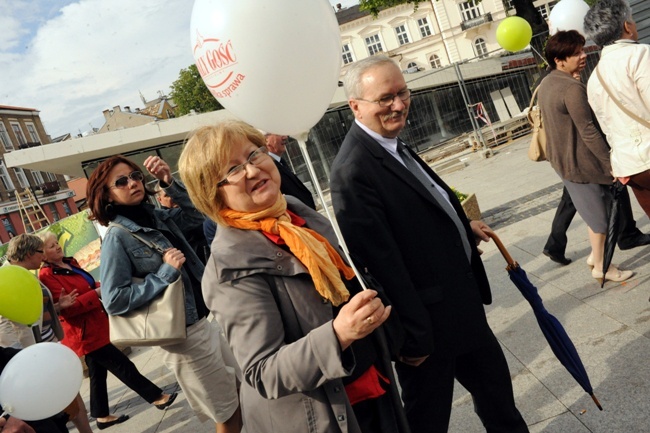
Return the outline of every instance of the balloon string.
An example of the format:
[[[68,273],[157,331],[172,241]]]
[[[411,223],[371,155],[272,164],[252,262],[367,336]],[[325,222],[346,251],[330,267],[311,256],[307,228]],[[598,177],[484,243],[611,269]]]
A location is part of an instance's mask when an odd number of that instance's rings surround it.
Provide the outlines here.
[[[4,417],[5,415],[9,415],[11,409],[6,409],[8,410],[4,410],[2,414],[1,413],[0,417]]]

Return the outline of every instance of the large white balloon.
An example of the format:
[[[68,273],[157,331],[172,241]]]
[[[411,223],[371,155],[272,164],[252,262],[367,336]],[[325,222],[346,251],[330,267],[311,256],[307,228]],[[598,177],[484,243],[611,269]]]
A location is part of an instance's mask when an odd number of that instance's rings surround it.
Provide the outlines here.
[[[584,28],[584,18],[589,9],[589,7],[584,0],[560,0],[553,8],[549,16],[549,27],[551,36],[559,30],[567,31],[570,30],[576,30],[584,36],[586,36]]]
[[[22,350],[9,361],[0,375],[0,404],[6,412],[17,418],[30,421],[45,419],[58,413],[71,403],[79,391],[83,378],[81,362],[75,353],[64,345],[56,343],[40,343],[28,347]]]
[[[191,22],[191,41],[196,64],[207,86],[220,103],[238,117],[256,127],[272,133],[290,135],[306,132],[320,120],[330,103],[337,86],[341,64],[341,50],[338,24],[332,8],[327,0],[195,0]]]

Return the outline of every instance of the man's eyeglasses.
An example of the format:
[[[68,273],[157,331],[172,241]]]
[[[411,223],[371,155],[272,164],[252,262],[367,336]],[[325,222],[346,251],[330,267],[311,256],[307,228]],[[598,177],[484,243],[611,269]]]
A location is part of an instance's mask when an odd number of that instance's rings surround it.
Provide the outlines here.
[[[264,146],[262,146],[250,154],[250,155],[244,163],[233,167],[229,170],[224,179],[223,179],[217,183],[217,186],[220,187],[227,184],[233,184],[238,182],[245,177],[246,173],[245,168],[247,164],[258,165],[266,159],[264,157],[268,155],[268,149]]]
[[[111,188],[115,187],[116,188],[123,188],[127,187],[129,183],[129,179],[134,180],[132,181],[139,182],[144,180],[144,174],[140,171],[134,171],[126,176],[122,176],[117,179],[110,187]]]
[[[42,250],[35,250],[36,254],[37,253],[43,254],[45,252]]]
[[[387,107],[391,106],[394,102],[395,98],[398,97],[402,101],[406,101],[410,99],[411,94],[411,90],[407,88],[399,92],[395,95],[388,95],[381,98],[377,100],[368,100],[360,98],[353,98],[357,100],[378,104],[381,107]]]

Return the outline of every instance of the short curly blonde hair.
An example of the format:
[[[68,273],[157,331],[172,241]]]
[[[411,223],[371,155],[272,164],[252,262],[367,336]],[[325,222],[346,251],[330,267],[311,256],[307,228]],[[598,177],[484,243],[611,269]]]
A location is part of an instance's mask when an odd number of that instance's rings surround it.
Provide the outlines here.
[[[247,123],[237,120],[227,120],[216,125],[206,126],[193,132],[185,145],[178,162],[179,173],[192,201],[197,209],[219,224],[225,224],[219,212],[226,207],[224,198],[217,183],[226,176],[232,145],[247,140],[256,146],[261,147],[266,145],[263,134],[258,130]]]

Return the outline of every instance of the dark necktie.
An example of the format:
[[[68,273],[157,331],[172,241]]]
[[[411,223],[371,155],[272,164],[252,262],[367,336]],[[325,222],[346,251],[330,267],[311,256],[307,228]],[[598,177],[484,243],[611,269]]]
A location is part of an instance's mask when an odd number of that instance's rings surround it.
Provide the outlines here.
[[[457,227],[467,258],[471,263],[471,248],[465,227],[451,204],[436,187],[426,174],[418,163],[407,150],[404,144],[398,140],[397,149],[407,169],[423,184],[440,206],[449,216]]]

